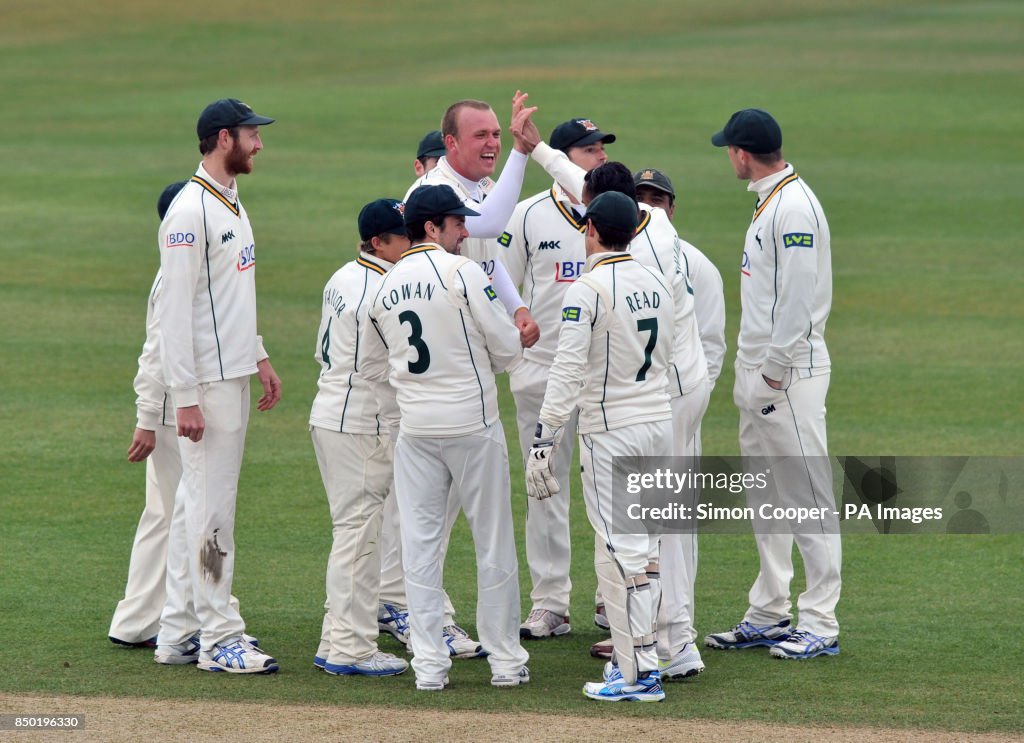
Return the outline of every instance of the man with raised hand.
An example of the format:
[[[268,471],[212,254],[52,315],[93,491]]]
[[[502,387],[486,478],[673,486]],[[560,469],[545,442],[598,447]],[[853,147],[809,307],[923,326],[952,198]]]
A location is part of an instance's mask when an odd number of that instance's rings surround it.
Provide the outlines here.
[[[499,254],[514,284],[522,287],[523,299],[542,331],[538,343],[524,350],[522,362],[509,371],[510,388],[515,399],[520,446],[524,462],[530,450],[537,418],[556,351],[564,296],[568,287],[581,275],[585,262],[585,207],[556,181],[550,188],[518,203],[504,232],[497,241]],[[531,593],[532,609],[519,630],[524,640],[563,636],[571,631],[569,616],[571,587],[570,558],[569,498],[527,500],[526,552],[533,585]],[[564,153],[572,163],[587,172],[607,161],[604,146],[617,140],[614,134],[602,132],[589,118],[578,117],[556,125],[550,138],[551,146]],[[553,469],[563,491],[569,494],[569,478],[574,446],[570,437],[560,448]],[[576,414],[574,410],[568,425],[575,428]]]

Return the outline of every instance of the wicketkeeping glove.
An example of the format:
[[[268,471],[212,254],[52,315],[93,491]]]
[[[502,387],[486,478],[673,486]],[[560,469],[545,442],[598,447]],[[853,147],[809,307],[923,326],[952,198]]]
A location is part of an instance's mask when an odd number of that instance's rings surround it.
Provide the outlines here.
[[[552,429],[538,421],[534,441],[526,462],[526,484],[528,496],[539,500],[548,498],[560,492],[560,486],[551,469],[554,451],[561,433],[562,428]]]

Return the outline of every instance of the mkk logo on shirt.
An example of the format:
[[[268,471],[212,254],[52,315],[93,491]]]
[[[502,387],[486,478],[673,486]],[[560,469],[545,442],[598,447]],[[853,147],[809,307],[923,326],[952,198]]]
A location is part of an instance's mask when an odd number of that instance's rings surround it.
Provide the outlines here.
[[[254,244],[250,244],[239,251],[237,270],[241,272],[254,267],[256,261],[255,256],[255,248]]]
[[[538,250],[551,250],[560,249],[560,240],[555,240],[553,241],[541,241],[538,246]]]

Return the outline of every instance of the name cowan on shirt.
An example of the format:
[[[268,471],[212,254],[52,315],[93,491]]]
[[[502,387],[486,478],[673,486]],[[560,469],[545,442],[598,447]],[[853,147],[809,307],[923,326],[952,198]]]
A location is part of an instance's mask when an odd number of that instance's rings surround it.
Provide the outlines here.
[[[389,310],[395,305],[403,300],[416,299],[424,299],[431,300],[435,289],[432,283],[416,282],[415,284],[409,283],[403,284],[399,287],[394,288],[381,295],[381,303],[385,309]]]

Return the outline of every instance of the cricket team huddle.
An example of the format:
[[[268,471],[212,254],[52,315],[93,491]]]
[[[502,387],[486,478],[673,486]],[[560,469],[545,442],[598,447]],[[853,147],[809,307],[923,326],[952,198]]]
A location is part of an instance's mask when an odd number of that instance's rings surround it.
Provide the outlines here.
[[[331,675],[402,675],[411,663],[377,646],[382,631],[408,647],[417,691],[444,691],[454,658],[487,658],[494,687],[515,687],[531,681],[524,642],[570,634],[570,474],[574,445],[578,445],[583,498],[594,533],[595,623],[611,633],[589,651],[606,661],[601,680],[584,683],[583,695],[601,701],[662,701],[665,682],[693,677],[704,670],[693,622],[697,535],[626,533],[612,527],[612,467],[615,456],[700,456],[700,424],[725,357],[725,306],[721,273],[696,247],[680,238],[673,224],[676,195],[671,179],[655,167],[632,171],[605,152],[617,138],[583,117],[562,122],[542,141],[525,93],[515,91],[510,127],[514,145],[498,175],[502,128],[491,105],[471,98],[453,103],[416,151],[415,180],[402,199],[376,198],[358,212],[359,252],[326,282],[315,356],[321,371],[308,423],[333,522],[322,630],[313,665]],[[127,585],[107,635],[118,646],[154,648],[155,662],[232,673],[274,673],[280,664],[246,629],[233,594],[235,504],[250,405],[250,379],[254,374],[263,388],[256,409],[271,410],[281,398],[281,384],[256,328],[255,240],[236,185],[263,146],[260,128],[275,122],[230,97],[207,105],[196,123],[202,162],[191,179],[167,186],[158,203],[160,266],[148,302],[146,337],[135,382],[138,416],[128,460],[147,462],[146,505],[134,540]],[[734,391],[742,456],[826,458],[825,401],[831,369],[823,334],[831,303],[830,234],[819,201],[782,155],[782,130],[770,113],[750,107],[736,112],[711,139],[758,198],[740,262],[741,316]],[[755,534],[761,563],[742,622],[703,641],[716,650],[767,647],[775,658],[800,659],[839,654],[840,535],[822,532]],[[528,497],[525,539],[533,608],[521,618],[508,450],[499,413],[495,373],[509,373]],[[442,576],[451,528],[461,510],[472,532],[477,568],[476,641],[458,624]],[[831,473],[804,466],[775,474],[772,491],[821,504],[831,500]],[[550,189],[520,200],[524,174],[532,159],[552,177]],[[808,579],[794,615],[790,594],[795,541]]]

